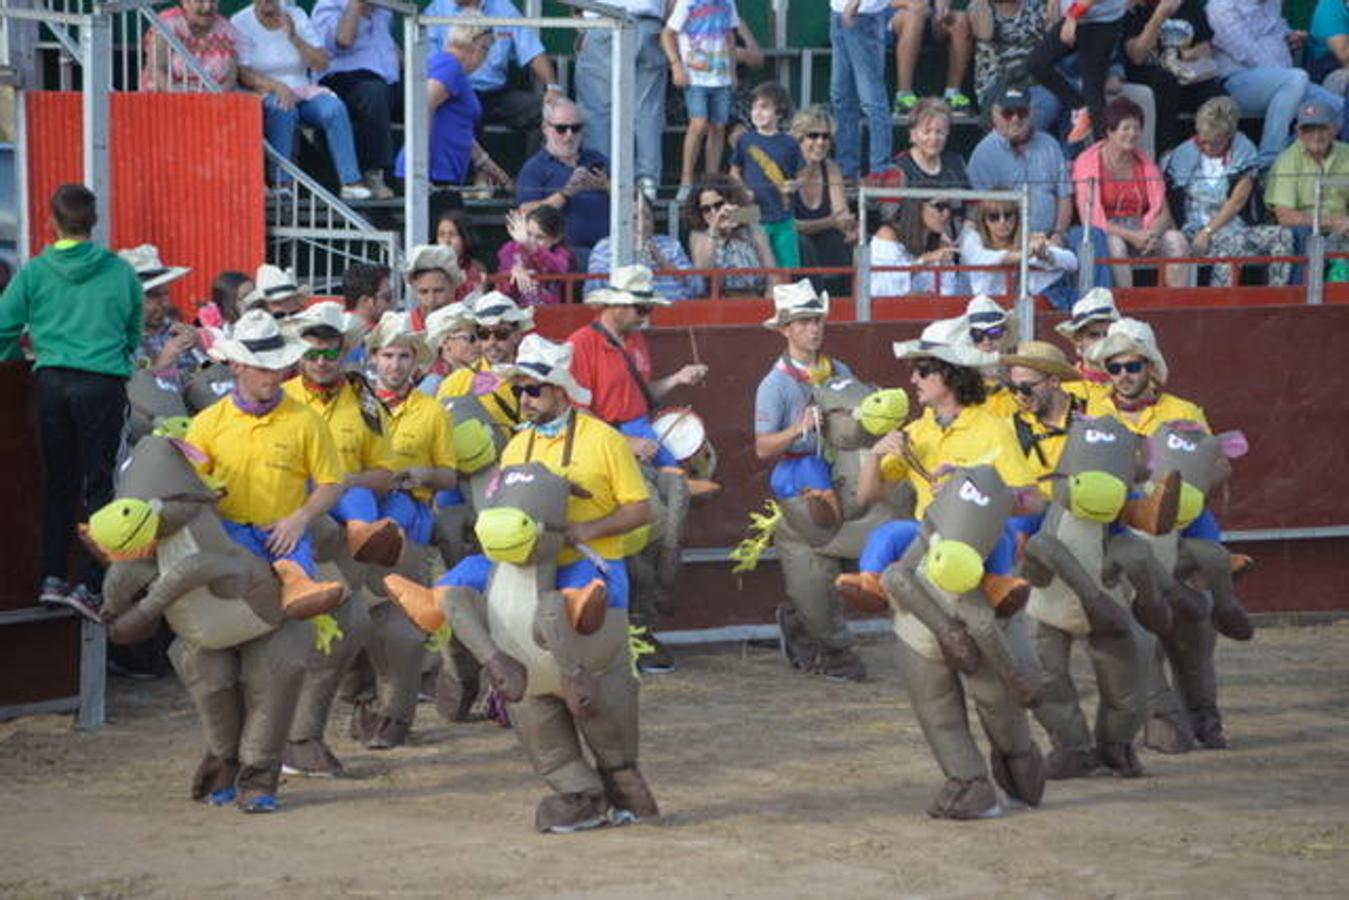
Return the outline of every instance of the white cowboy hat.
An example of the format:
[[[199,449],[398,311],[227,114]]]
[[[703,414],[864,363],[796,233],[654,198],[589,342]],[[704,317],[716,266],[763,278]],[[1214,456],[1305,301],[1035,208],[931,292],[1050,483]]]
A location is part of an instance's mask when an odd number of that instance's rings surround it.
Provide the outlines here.
[[[452,289],[457,288],[464,283],[466,277],[460,267],[454,250],[447,246],[436,244],[414,246],[408,253],[403,268],[404,281],[410,284],[415,274],[424,271],[438,269],[446,273],[450,280]]]
[[[425,368],[433,361],[434,356],[426,341],[425,333],[412,331],[408,313],[390,311],[384,313],[379,321],[367,335],[364,342],[368,352],[373,356],[381,349],[392,346],[402,346],[413,350],[415,368]]]
[[[585,296],[584,303],[591,306],[629,306],[633,305],[670,306],[672,301],[654,294],[654,273],[646,266],[638,264],[619,267],[611,271],[607,285]]]
[[[471,308],[473,319],[478,325],[489,328],[504,324],[515,325],[520,332],[531,331],[534,327],[534,311],[532,307],[521,308],[512,297],[497,291],[491,291],[475,299]]]
[[[1089,364],[1103,371],[1110,359],[1121,354],[1135,354],[1143,356],[1151,363],[1154,378],[1158,384],[1165,384],[1169,376],[1167,364],[1159,348],[1153,329],[1147,323],[1131,318],[1121,318],[1111,324],[1105,338],[1098,342],[1088,350],[1086,357]]]
[[[493,370],[503,378],[527,378],[561,387],[573,403],[584,406],[591,402],[591,392],[578,384],[569,371],[574,349],[570,343],[554,343],[536,334],[529,334],[521,341],[515,362],[497,367]]]
[[[805,318],[826,318],[829,310],[829,296],[827,292],[817,293],[807,278],[791,284],[773,286],[774,316],[762,323],[765,328],[776,330],[795,320]]]
[[[473,331],[476,325],[472,309],[467,303],[455,302],[436,309],[425,317],[425,341],[434,354],[439,351],[442,344],[453,333],[459,331]]]
[[[1091,289],[1073,305],[1069,319],[1057,324],[1054,329],[1063,337],[1071,338],[1086,324],[1099,321],[1112,322],[1118,321],[1121,317],[1115,303],[1113,295],[1109,289],[1097,287]]]
[[[246,312],[233,324],[231,336],[219,338],[213,343],[211,355],[217,359],[274,371],[287,369],[298,362],[306,350],[305,344],[297,338],[283,331],[275,318],[265,310],[257,309]]]
[[[275,303],[291,297],[307,298],[312,292],[311,286],[298,284],[292,272],[270,264],[263,264],[257,270],[254,281],[255,289],[243,298],[242,305],[247,308],[259,303]]]
[[[341,337],[344,349],[354,347],[359,340],[363,331],[363,320],[358,316],[347,312],[343,304],[336,301],[322,301],[308,307],[296,315],[284,320],[282,329],[302,339],[310,329],[326,329],[336,333],[327,335]]]
[[[972,368],[979,368],[998,365],[999,354],[982,352],[972,342],[969,336],[970,322],[963,316],[934,321],[924,329],[919,339],[893,343],[892,348],[895,358],[902,359],[936,358],[953,365]]]
[[[1010,317],[1010,312],[988,296],[980,294],[973,297],[968,304],[965,311],[965,316],[971,326],[985,328],[1007,323]]]
[[[158,247],[149,243],[118,251],[118,256],[131,265],[141,283],[142,289],[146,291],[168,284],[181,278],[192,270],[187,267],[166,265],[161,261]]]

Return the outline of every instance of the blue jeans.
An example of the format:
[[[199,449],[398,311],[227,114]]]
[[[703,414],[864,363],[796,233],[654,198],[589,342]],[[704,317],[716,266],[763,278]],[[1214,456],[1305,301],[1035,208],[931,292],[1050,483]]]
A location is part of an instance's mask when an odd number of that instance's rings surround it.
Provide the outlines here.
[[[780,459],[770,473],[770,488],[776,498],[785,499],[796,497],[805,490],[811,489],[828,491],[833,489],[832,472],[828,462],[822,456],[812,455]]]
[[[590,560],[583,558],[559,567],[556,572],[555,588],[581,588],[596,578],[602,578],[606,581],[608,600],[609,608],[627,609],[629,600],[629,583],[624,560],[620,559],[605,560],[607,572],[601,572]],[[435,583],[435,587],[470,587],[482,593],[486,592],[493,564],[484,554],[473,554],[462,559]]]
[[[648,416],[642,416],[635,419],[619,424],[616,429],[622,434],[629,437],[645,438],[659,443],[659,439]],[[656,468],[673,467],[679,467],[679,462],[663,445],[659,445],[658,449],[651,462]]]
[[[1304,101],[1319,100],[1329,105],[1339,122],[1343,114],[1344,98],[1312,82],[1307,72],[1297,68],[1259,67],[1231,74],[1224,80],[1224,86],[1244,115],[1263,115],[1264,123],[1257,160],[1261,168],[1268,168],[1290,143],[1290,131],[1298,108]]]
[[[1181,537],[1213,541],[1218,543],[1221,539],[1221,530],[1211,510],[1206,508],[1194,521],[1181,532]]]
[[[1028,87],[1031,103],[1031,117],[1035,130],[1049,134],[1057,139],[1060,137],[1059,120],[1063,112],[1062,104],[1054,94],[1043,86],[1036,84]]]
[[[732,88],[728,86],[721,87],[691,86],[684,89],[685,106],[690,120],[703,118],[712,124],[727,124],[730,120],[732,105]]]
[[[638,47],[633,98],[636,145],[634,166],[636,178],[649,178],[659,184],[662,172],[662,143],[665,120],[665,97],[668,74],[668,65],[658,39],[664,25],[660,20],[641,18],[636,24]],[[586,33],[576,61],[575,77],[577,102],[585,114],[584,146],[612,158],[611,137],[611,100],[610,93],[612,36],[606,31],[591,31]]]
[[[373,522],[380,518],[378,510],[378,500],[372,489],[361,487],[353,487],[345,490],[330,512],[332,518],[343,525],[352,521],[367,523]]]
[[[337,96],[332,94],[321,94],[310,100],[299,102],[290,110],[282,110],[276,103],[274,96],[268,94],[264,101],[264,131],[266,139],[287,160],[293,157],[296,130],[300,122],[323,130],[337,176],[343,186],[361,181],[349,117],[345,106]],[[274,182],[279,184],[288,180],[288,176],[278,170],[273,175]]]
[[[310,578],[318,578],[318,573],[313,559],[311,541],[307,532],[300,540],[289,554],[278,556],[266,547],[268,533],[257,527],[231,521],[222,517],[221,523],[230,538],[245,549],[269,563],[274,563],[283,559],[292,561],[299,565]]]
[[[914,520],[894,520],[878,527],[871,532],[859,560],[858,567],[860,572],[882,573],[888,565],[899,560],[910,545],[920,534],[920,523]],[[1031,533],[1039,528],[1039,522],[1031,522],[1035,517],[1013,517],[1007,521],[998,542],[985,560],[985,571],[992,574],[1006,575],[1012,573],[1015,563],[1016,535],[1019,531]]]
[[[838,162],[845,177],[856,178],[860,173],[860,114],[866,114],[869,135],[869,172],[881,170],[889,164],[892,150],[892,120],[888,102],[885,74],[886,42],[890,11],[886,9],[876,13],[856,16],[852,28],[844,28],[840,14],[832,13],[830,19],[830,40],[832,51],[830,98],[837,120],[835,147]]]
[[[1094,260],[1110,258],[1109,250],[1105,232],[1092,226],[1089,230],[1089,236],[1092,244]],[[1111,266],[1093,262],[1091,286],[1109,288],[1113,287],[1113,274]],[[1068,232],[1067,237],[1069,248],[1076,252],[1082,241],[1083,230],[1081,226],[1073,226]]]
[[[404,490],[390,492],[378,498],[379,513],[381,517],[391,518],[401,527],[407,540],[420,545],[430,544],[434,525],[434,515],[429,504],[417,500]]]

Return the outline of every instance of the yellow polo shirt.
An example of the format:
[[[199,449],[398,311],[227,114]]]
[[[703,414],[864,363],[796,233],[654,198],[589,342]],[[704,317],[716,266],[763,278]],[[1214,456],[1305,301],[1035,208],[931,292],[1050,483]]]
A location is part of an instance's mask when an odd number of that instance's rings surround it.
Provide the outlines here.
[[[394,472],[416,467],[432,467],[454,469],[457,462],[453,447],[448,417],[443,408],[435,399],[414,389],[403,402],[392,408],[388,433]],[[419,488],[411,492],[414,498],[424,502],[430,500],[434,492],[428,488]]]
[[[1165,423],[1174,420],[1183,420],[1199,423],[1207,432],[1211,429],[1202,408],[1191,402],[1170,394],[1162,393],[1155,404],[1134,413],[1123,412],[1116,407],[1111,395],[1106,395],[1088,403],[1087,414],[1093,416],[1110,416],[1116,418],[1132,431],[1140,435],[1149,436]]]
[[[948,427],[942,428],[930,408],[924,409],[922,416],[905,426],[913,453],[918,463],[933,476],[942,465],[958,466],[985,463],[994,466],[1009,487],[1022,487],[1034,483],[1035,475],[1019,446],[1009,420],[994,415],[981,406],[963,407]],[[920,518],[933,498],[933,486],[898,456],[888,455],[881,460],[881,471],[887,480],[909,479],[917,494],[915,516]]]
[[[1081,399],[1089,404],[1094,401],[1098,402],[1110,395],[1112,387],[1110,383],[1098,383],[1083,379],[1078,381],[1066,382],[1061,385],[1063,390],[1072,396]]]
[[[1000,382],[986,383],[987,397],[983,405],[988,411],[1001,418],[1009,418],[1017,414],[1019,407],[1013,392]]]
[[[186,440],[209,458],[197,468],[223,481],[228,493],[217,504],[220,515],[237,523],[258,526],[269,525],[297,511],[307,499],[310,481],[317,485],[340,483],[344,474],[331,436],[319,416],[287,394],[278,406],[263,416],[251,416],[239,410],[228,396],[199,413],[191,422]]]
[[[537,461],[590,493],[590,498],[569,497],[566,517],[572,522],[583,523],[606,517],[621,505],[649,500],[648,488],[626,439],[611,427],[586,412],[572,411],[577,418],[570,466],[564,467],[562,463],[566,439],[566,429],[554,437],[546,437],[530,429],[515,435],[502,452],[501,467]],[[649,526],[643,526],[631,532],[598,538],[589,544],[595,552],[608,559],[617,559],[635,554],[645,546],[649,537]],[[580,553],[568,545],[559,554],[558,563],[567,564],[580,558]],[[530,436],[534,439],[530,454]]]
[[[501,384],[489,395],[484,395],[481,399],[482,405],[497,424],[511,432],[520,422],[519,402],[508,381],[502,379]],[[472,392],[472,384],[476,375],[491,368],[485,361],[480,360],[476,367],[458,369],[446,376],[442,381],[436,395],[438,401],[468,395]]]
[[[1055,471],[1067,444],[1067,430],[1074,414],[1082,415],[1087,405],[1083,399],[1069,395],[1070,411],[1061,422],[1052,425],[1046,423],[1033,414],[1020,411],[1010,419],[1014,434],[1031,470],[1035,474],[1041,493],[1052,500],[1052,486],[1050,482],[1042,479]]]
[[[301,378],[297,376],[282,385],[287,394],[313,410],[327,425],[345,475],[375,469],[396,470],[397,466],[387,439],[389,428],[388,417],[381,415],[384,425],[384,434],[377,434],[368,427],[361,412],[359,399],[350,384],[345,383],[331,400],[327,400],[305,388]]]

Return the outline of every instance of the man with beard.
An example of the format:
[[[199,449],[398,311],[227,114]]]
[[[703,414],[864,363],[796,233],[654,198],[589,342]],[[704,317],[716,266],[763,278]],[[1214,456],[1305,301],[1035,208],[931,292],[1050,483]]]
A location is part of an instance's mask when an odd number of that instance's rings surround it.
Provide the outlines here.
[[[483,406],[497,423],[508,430],[515,428],[521,421],[519,401],[507,382],[493,372],[494,367],[508,365],[515,361],[517,348],[522,337],[534,327],[532,308],[520,308],[511,297],[496,291],[492,291],[479,298],[472,306],[471,314],[476,327],[476,342],[481,354],[476,365],[460,368],[447,375],[437,391],[437,399],[441,401],[471,394],[482,397]]]

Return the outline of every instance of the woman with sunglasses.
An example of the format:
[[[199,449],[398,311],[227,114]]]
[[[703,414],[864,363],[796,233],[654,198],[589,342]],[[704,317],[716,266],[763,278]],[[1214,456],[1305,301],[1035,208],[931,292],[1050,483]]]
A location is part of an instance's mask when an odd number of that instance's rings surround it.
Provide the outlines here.
[[[851,266],[853,259],[852,245],[857,240],[857,223],[847,203],[841,168],[830,158],[835,128],[834,120],[827,107],[818,104],[797,113],[791,124],[791,135],[799,141],[805,164],[797,178],[797,188],[793,201],[803,267]],[[827,289],[837,293],[847,293],[847,284],[844,278],[812,278],[817,290]]]
[[[695,269],[718,269],[729,273],[745,269],[771,269],[777,264],[765,232],[750,220],[755,207],[750,207],[743,188],[726,175],[716,174],[705,179],[690,195],[683,208],[683,221],[690,231],[689,248]],[[721,294],[725,296],[761,297],[770,285],[780,282],[778,276],[759,273],[721,275]]]
[[[995,271],[984,270],[966,272],[973,293],[994,296],[1010,296],[1014,282],[1007,273],[1015,270],[1021,260],[1021,227],[1019,207],[1016,202],[984,200],[979,203],[973,219],[962,232],[960,249],[962,262],[971,266],[998,266],[1006,268]],[[1068,310],[1077,297],[1071,274],[1078,270],[1078,260],[1072,251],[1054,244],[1043,233],[1032,233],[1029,240],[1028,292],[1033,296],[1042,296],[1058,309]]]
[[[954,210],[948,201],[907,199],[897,204],[897,211],[883,207],[882,215],[887,215],[871,238],[871,295],[880,297],[938,293],[945,296],[969,294],[967,281],[962,272],[933,270],[958,264],[960,259],[952,221]],[[901,266],[922,267],[899,271],[873,271],[877,268]]]

